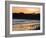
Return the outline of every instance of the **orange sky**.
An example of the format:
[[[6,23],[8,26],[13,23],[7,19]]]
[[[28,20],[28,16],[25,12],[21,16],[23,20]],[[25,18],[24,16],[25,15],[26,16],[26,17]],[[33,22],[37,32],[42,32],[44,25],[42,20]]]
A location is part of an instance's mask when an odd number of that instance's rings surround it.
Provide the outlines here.
[[[35,14],[40,13],[40,8],[31,7],[33,8],[31,8],[27,7],[29,8],[21,7],[13,7],[12,10],[13,13],[17,12],[16,13],[22,12],[26,14],[35,13]]]

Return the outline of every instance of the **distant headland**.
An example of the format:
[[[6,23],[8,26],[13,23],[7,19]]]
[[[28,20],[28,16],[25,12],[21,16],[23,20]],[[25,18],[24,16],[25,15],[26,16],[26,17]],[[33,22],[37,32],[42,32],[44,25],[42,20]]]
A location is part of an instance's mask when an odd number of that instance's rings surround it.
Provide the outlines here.
[[[40,13],[34,14],[36,13],[29,14],[25,14],[21,12],[19,13],[12,13],[13,16],[11,17],[14,19],[24,19],[35,20],[40,20]]]

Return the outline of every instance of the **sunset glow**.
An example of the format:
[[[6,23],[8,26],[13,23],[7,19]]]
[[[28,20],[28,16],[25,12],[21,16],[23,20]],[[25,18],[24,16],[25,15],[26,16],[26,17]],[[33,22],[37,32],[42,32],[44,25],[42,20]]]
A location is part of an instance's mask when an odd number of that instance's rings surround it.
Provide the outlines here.
[[[40,8],[31,7],[33,8],[25,7],[13,7],[12,9],[12,13],[18,13],[22,12],[26,14],[35,13],[35,14],[40,13]]]

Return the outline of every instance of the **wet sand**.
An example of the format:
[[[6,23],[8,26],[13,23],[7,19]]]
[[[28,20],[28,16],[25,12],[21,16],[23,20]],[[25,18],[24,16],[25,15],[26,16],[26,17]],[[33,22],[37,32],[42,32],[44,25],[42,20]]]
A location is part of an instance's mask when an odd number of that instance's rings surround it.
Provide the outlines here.
[[[33,24],[30,23],[26,24],[19,24],[13,25],[12,29],[13,28],[12,30],[15,31],[23,31],[30,30],[34,30],[40,27],[40,24],[34,24],[36,23]]]

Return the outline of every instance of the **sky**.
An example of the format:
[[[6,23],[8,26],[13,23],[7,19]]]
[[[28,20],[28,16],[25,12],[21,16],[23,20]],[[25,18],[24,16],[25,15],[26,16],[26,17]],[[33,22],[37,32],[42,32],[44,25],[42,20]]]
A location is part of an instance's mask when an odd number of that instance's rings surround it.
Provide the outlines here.
[[[38,8],[34,7],[13,7],[12,9],[12,13],[17,13],[24,12],[22,13],[27,14],[36,13],[34,14],[40,13],[40,8],[36,7]]]

